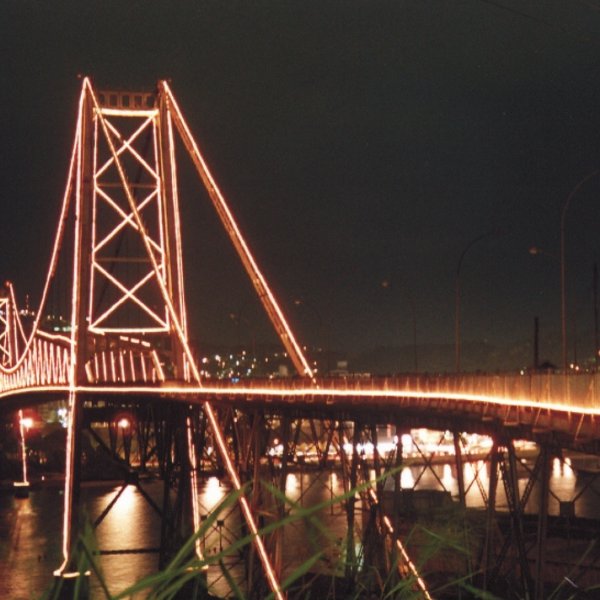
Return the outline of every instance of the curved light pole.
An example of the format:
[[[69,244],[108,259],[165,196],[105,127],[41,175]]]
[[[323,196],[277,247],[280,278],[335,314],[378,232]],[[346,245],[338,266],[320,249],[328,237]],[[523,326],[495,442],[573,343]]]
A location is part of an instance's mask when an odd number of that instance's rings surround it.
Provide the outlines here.
[[[559,258],[555,255],[546,251],[538,246],[533,245],[529,247],[528,252],[531,256],[545,256],[555,261],[559,261]],[[539,323],[537,315],[534,319],[535,328],[534,331],[534,370],[537,370],[539,366],[538,363],[538,349]]]
[[[498,232],[494,230],[480,235],[470,241],[463,250],[459,258],[457,265],[455,279],[455,369],[457,373],[460,372],[461,366],[461,333],[460,310],[461,306],[460,271],[465,256],[470,249],[478,242]]]
[[[581,180],[573,189],[567,198],[561,210],[560,227],[560,274],[561,296],[561,332],[562,354],[563,369],[565,373],[568,368],[567,343],[566,308],[566,277],[565,244],[565,224],[566,214],[571,202],[574,197],[584,184],[599,173],[600,169],[596,169]]]
[[[594,346],[594,358],[596,370],[598,370],[600,356],[599,351],[600,346],[599,339],[599,322],[598,299],[598,271],[597,262],[593,261],[593,268],[592,280],[593,300]],[[566,336],[567,329],[566,322],[566,291],[565,278],[561,276],[561,328],[563,336],[563,349],[567,350],[568,346]],[[528,251],[533,256],[546,256],[561,263],[561,274],[564,273],[565,258],[563,253],[562,260],[555,255],[548,252],[537,246],[531,246]],[[576,352],[577,332],[575,326],[572,331],[575,337],[573,344],[576,363]],[[563,354],[563,367],[565,367],[565,362],[566,354]],[[566,362],[566,368],[568,368],[568,359]]]

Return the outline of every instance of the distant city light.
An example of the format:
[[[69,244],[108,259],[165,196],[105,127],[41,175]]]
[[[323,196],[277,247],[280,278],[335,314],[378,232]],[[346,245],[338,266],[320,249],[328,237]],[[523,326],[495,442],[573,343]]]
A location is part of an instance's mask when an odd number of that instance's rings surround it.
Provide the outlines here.
[[[62,427],[65,428],[67,427],[67,412],[68,414],[67,408],[62,407],[57,410],[57,414],[58,420]]]

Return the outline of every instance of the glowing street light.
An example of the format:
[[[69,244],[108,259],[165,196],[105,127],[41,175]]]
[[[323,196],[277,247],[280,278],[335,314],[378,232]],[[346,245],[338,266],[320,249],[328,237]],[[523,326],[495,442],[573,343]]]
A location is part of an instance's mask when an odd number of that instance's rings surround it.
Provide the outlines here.
[[[120,429],[127,430],[131,425],[130,421],[126,418],[122,418],[118,421],[117,425]]]
[[[29,430],[33,425],[33,419],[29,417],[25,417],[20,419],[20,424],[25,430]]]

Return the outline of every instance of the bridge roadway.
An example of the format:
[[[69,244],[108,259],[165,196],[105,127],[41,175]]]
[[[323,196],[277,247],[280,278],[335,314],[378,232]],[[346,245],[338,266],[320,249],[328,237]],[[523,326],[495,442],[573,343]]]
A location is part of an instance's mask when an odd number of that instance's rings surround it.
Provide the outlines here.
[[[337,377],[316,379],[290,378],[270,380],[244,379],[235,383],[218,380],[206,380],[201,386],[169,380],[146,384],[98,383],[76,387],[77,393],[97,406],[108,400],[115,402],[159,398],[190,403],[200,403],[207,400],[243,408],[258,407],[302,415],[316,415],[334,419],[352,419],[359,415],[363,421],[394,422],[401,418],[403,422],[440,429],[457,427],[461,430],[493,433],[500,427],[511,428],[511,436],[534,440],[552,435],[563,444],[595,453],[600,447],[600,373],[525,373],[502,374],[407,375],[388,378],[372,377]],[[29,386],[0,393],[1,402],[7,407],[26,406],[64,397],[69,391],[68,385]]]

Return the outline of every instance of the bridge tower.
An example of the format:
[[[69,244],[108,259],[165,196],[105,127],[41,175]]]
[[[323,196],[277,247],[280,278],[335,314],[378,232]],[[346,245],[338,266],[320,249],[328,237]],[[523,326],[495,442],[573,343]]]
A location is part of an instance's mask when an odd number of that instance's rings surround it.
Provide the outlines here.
[[[74,563],[80,530],[82,430],[90,427],[92,406],[109,414],[112,400],[91,400],[94,385],[113,386],[122,398],[135,383],[203,385],[188,340],[175,144],[178,133],[284,347],[301,375],[313,377],[309,366],[202,157],[167,83],[161,81],[155,93],[97,92],[87,78],[83,80],[71,166],[51,269],[55,271],[55,258],[68,235],[67,224],[73,222],[71,249],[71,311],[69,327],[68,417],[63,536],[63,564],[55,571],[57,586],[78,578],[78,567]],[[151,403],[138,396],[129,403],[146,428],[151,421],[161,473],[165,482],[162,511],[161,560],[164,564],[188,536],[200,528],[198,497],[199,458],[203,450],[205,428],[209,429],[222,467],[239,497],[239,506],[267,585],[278,599],[283,597],[278,578],[259,532],[256,519],[225,440],[216,410],[206,401],[201,409],[165,401]],[[114,455],[120,430],[126,447],[130,442],[127,419],[119,429],[114,409],[108,419],[111,442],[106,450]],[[11,351],[4,333],[2,359]],[[197,539],[194,551],[199,558],[203,552]],[[135,483],[136,476],[131,472],[124,477]]]

